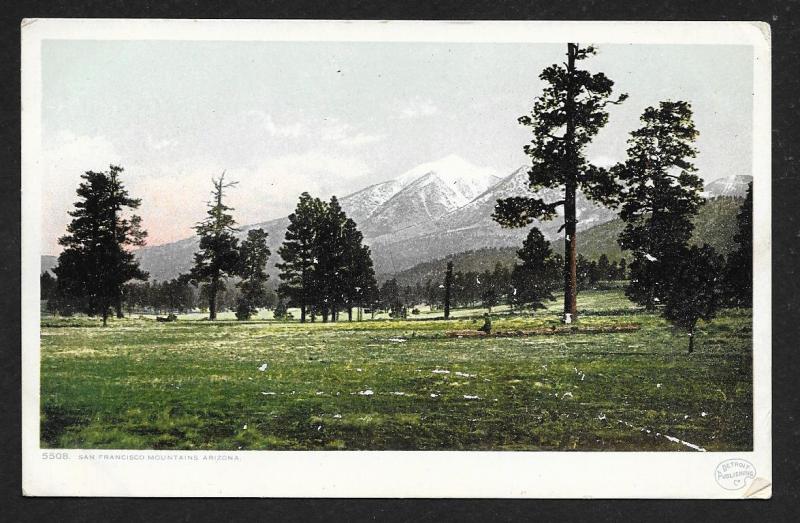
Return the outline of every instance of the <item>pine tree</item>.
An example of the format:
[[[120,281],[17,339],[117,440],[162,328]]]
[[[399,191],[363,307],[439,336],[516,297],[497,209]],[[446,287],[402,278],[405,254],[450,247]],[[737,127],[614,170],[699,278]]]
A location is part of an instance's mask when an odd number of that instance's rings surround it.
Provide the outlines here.
[[[701,247],[694,246],[682,250],[680,263],[677,267],[670,286],[670,291],[666,298],[662,315],[678,328],[686,331],[689,337],[688,353],[692,353],[694,348],[694,335],[697,322],[701,319],[709,321],[714,317],[720,305],[720,280],[724,265],[723,257],[717,254],[711,246],[705,245]]]
[[[698,133],[695,128],[690,105],[682,101],[660,103],[658,108],[647,107],[641,117],[642,127],[630,134],[627,160],[613,169],[625,185],[620,217],[627,224],[617,240],[621,247],[634,253],[630,267],[630,282],[625,294],[635,302],[651,310],[664,301],[669,293],[669,282],[681,260],[683,249],[692,235],[693,225],[691,220],[704,200],[700,195],[702,183],[691,160],[697,154],[693,144]]]
[[[753,274],[752,219],[752,181],[748,186],[745,199],[737,216],[738,229],[734,239],[738,246],[736,250],[730,254],[727,262],[725,284],[728,303],[735,306],[746,307],[751,307],[753,292],[752,286]]]
[[[336,321],[338,312],[345,300],[345,294],[343,272],[345,263],[344,259],[346,247],[343,231],[347,218],[340,205],[337,198],[333,196],[328,204],[324,205],[324,209],[318,227],[316,240],[314,244],[315,248],[316,267],[314,271],[315,279],[314,286],[318,294],[317,300],[323,318],[323,322],[327,322],[329,315],[332,321]]]
[[[279,277],[282,282],[279,287],[279,294],[288,300],[292,305],[300,308],[300,321],[305,323],[308,312],[313,312],[313,307],[318,298],[315,288],[318,278],[316,271],[319,261],[317,257],[319,252],[318,237],[322,219],[325,213],[325,204],[317,198],[313,198],[305,191],[300,197],[296,209],[289,217],[289,224],[284,241],[278,251],[283,261],[275,266],[281,271]]]
[[[552,251],[549,243],[537,228],[532,228],[523,243],[523,247],[516,252],[521,263],[515,266],[511,274],[513,290],[511,300],[513,306],[520,309],[527,306],[534,310],[545,308],[544,302],[554,299],[552,292],[557,288],[559,268],[556,261],[552,256]]]
[[[514,197],[498,200],[493,217],[502,227],[521,227],[529,225],[536,219],[547,220],[554,218],[558,207],[564,206],[565,251],[563,276],[564,280],[564,313],[577,320],[577,283],[576,194],[581,188],[589,199],[612,206],[619,189],[609,171],[590,164],[585,157],[584,149],[608,121],[607,104],[620,104],[628,97],[624,93],[615,100],[611,99],[613,82],[602,73],[592,74],[577,67],[576,63],[596,53],[593,46],[583,47],[570,42],[567,51],[567,62],[563,65],[554,64],[543,71],[538,78],[548,84],[541,95],[535,100],[531,115],[519,117],[520,124],[532,127],[534,139],[523,148],[533,161],[528,173],[530,190],[535,192],[543,188],[563,188],[564,198],[553,202],[548,202],[536,197]]]
[[[344,301],[348,314],[348,321],[352,321],[352,310],[354,306],[360,309],[368,303],[370,297],[377,293],[377,284],[369,246],[363,245],[363,236],[352,219],[346,218],[342,229],[343,251],[341,260],[342,264],[340,275]]]
[[[242,243],[240,249],[238,275],[241,279],[237,285],[241,293],[237,302],[236,317],[240,320],[248,320],[258,309],[266,304],[267,292],[265,287],[268,277],[266,270],[266,265],[271,253],[267,245],[268,234],[261,228],[248,231],[247,237]]]
[[[142,201],[131,197],[119,178],[124,169],[112,164],[107,172],[86,171],[77,190],[79,201],[75,203],[75,209],[69,213],[73,218],[67,229],[67,234],[58,240],[65,248],[59,256],[58,265],[54,270],[58,281],[58,292],[66,302],[74,303],[90,315],[101,315],[105,327],[110,308],[120,303],[124,284],[131,279],[147,279],[147,274],[139,269],[139,264],[127,247],[144,245],[146,233],[141,227],[141,219],[134,214],[127,218],[123,215],[126,209],[137,209]]]
[[[235,275],[239,265],[238,239],[233,235],[237,230],[235,221],[230,213],[233,209],[224,204],[225,189],[235,186],[237,182],[224,183],[225,172],[217,179],[213,179],[212,201],[208,203],[207,218],[195,226],[195,230],[200,238],[199,251],[194,254],[194,265],[189,273],[194,281],[207,283],[205,290],[209,306],[209,320],[215,320],[217,316],[217,300],[219,292],[224,292],[227,277]]]

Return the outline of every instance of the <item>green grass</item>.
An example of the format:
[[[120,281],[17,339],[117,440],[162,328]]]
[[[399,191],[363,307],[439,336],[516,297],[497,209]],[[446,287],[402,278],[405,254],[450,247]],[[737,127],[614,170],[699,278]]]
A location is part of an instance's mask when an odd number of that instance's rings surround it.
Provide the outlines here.
[[[448,321],[428,319],[301,324],[274,320],[158,323],[149,318],[112,320],[106,329],[90,318],[45,318],[42,323],[41,394],[42,446],[64,448],[242,449],[575,450],[692,450],[660,435],[668,435],[711,450],[746,450],[752,447],[751,310],[728,310],[710,324],[701,324],[694,354],[686,354],[686,339],[657,316],[634,309],[619,290],[581,293],[582,326],[640,323],[639,332],[480,339],[447,338],[444,331],[479,328],[482,309],[457,311],[461,317]],[[556,305],[532,316],[499,316],[492,322],[495,330],[535,328],[559,324]]]

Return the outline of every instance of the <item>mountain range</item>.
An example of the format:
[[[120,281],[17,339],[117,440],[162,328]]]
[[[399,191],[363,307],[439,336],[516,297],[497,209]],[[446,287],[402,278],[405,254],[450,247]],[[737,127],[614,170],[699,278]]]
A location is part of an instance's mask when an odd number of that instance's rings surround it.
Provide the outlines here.
[[[522,166],[502,178],[490,169],[478,167],[456,156],[451,155],[436,161],[423,164],[393,179],[370,186],[341,198],[340,203],[343,209],[358,225],[371,249],[376,272],[380,275],[394,274],[424,262],[471,250],[520,246],[529,228],[503,229],[491,219],[496,199],[527,194],[527,166]],[[141,248],[136,254],[141,266],[153,280],[170,279],[189,270],[198,244],[195,236],[172,243]],[[612,221],[616,216],[615,212],[592,202],[579,192],[577,198],[578,231],[585,230]],[[241,235],[254,228],[262,228],[269,233],[269,246],[273,253],[267,270],[275,275],[274,264],[278,261],[277,250],[284,237],[289,218],[285,217],[241,227]],[[743,196],[752,177],[739,175],[713,181],[704,188],[706,196]],[[557,239],[561,220],[557,219],[534,223],[549,240]],[[538,193],[539,197],[552,202],[560,196],[558,190],[546,189]],[[42,271],[55,265],[55,257],[42,257]]]

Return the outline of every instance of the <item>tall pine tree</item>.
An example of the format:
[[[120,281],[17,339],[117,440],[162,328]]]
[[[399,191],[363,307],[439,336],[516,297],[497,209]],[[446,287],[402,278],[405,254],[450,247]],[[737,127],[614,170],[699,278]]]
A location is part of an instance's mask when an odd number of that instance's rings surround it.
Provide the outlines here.
[[[532,128],[533,140],[523,148],[532,160],[528,183],[530,190],[535,192],[543,188],[563,188],[563,198],[553,202],[547,202],[537,197],[514,197],[498,200],[493,217],[502,227],[525,227],[535,219],[548,220],[554,218],[558,207],[564,206],[565,251],[563,275],[564,281],[564,313],[572,319],[577,319],[577,281],[576,196],[580,188],[589,199],[608,205],[615,204],[618,187],[609,171],[590,164],[585,157],[584,149],[608,121],[607,104],[619,104],[628,97],[624,93],[615,100],[611,99],[613,82],[602,73],[593,74],[578,68],[577,63],[595,54],[593,46],[581,47],[575,43],[569,43],[566,64],[554,64],[543,71],[538,78],[548,84],[541,95],[535,99],[531,114],[518,119],[520,123]]]
[[[702,183],[691,160],[697,154],[693,144],[697,135],[690,105],[682,101],[660,103],[658,108],[647,107],[641,117],[642,127],[630,134],[627,160],[614,168],[615,174],[624,182],[625,186],[620,216],[626,225],[618,240],[621,247],[634,253],[630,267],[630,282],[625,293],[631,300],[651,310],[668,297],[670,281],[680,263],[693,229],[692,218],[704,200],[700,194]]]
[[[304,192],[300,196],[296,209],[289,217],[289,222],[284,241],[278,251],[283,261],[275,266],[281,271],[279,275],[281,282],[279,290],[280,295],[288,299],[293,306],[299,307],[301,312],[300,321],[304,322],[318,300],[316,285],[318,281],[316,272],[319,262],[317,255],[319,254],[318,239],[322,221],[326,210],[324,202]]]
[[[141,220],[137,215],[125,216],[126,209],[138,209],[142,200],[131,198],[119,178],[124,168],[112,165],[107,172],[86,171],[77,190],[79,201],[75,203],[75,209],[69,213],[73,218],[67,229],[67,234],[58,240],[64,248],[58,259],[58,266],[54,269],[58,282],[58,292],[66,301],[78,304],[82,310],[92,315],[101,315],[105,327],[110,309],[120,303],[124,284],[131,279],[147,279],[147,274],[141,270],[129,247],[144,245],[146,233],[141,227]]]
[[[212,201],[208,203],[207,218],[195,226],[195,230],[200,238],[199,251],[194,254],[194,265],[191,269],[190,275],[193,280],[206,283],[205,290],[209,305],[209,320],[215,320],[217,316],[217,299],[219,291],[224,290],[227,277],[235,275],[239,266],[238,239],[233,235],[237,230],[235,221],[230,213],[233,209],[224,203],[225,190],[236,185],[237,182],[224,182],[225,172],[217,179],[213,179]]]

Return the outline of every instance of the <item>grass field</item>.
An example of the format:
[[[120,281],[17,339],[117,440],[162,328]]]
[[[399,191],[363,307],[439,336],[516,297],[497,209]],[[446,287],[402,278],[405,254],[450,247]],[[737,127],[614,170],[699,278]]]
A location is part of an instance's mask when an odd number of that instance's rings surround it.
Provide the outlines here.
[[[686,354],[687,339],[655,315],[635,310],[619,290],[581,293],[582,326],[640,323],[637,333],[577,334],[481,339],[447,337],[444,331],[479,328],[484,310],[463,310],[452,320],[380,320],[334,324],[263,321],[197,321],[185,318],[173,323],[158,323],[148,318],[113,319],[107,328],[89,318],[44,318],[41,324],[41,446],[63,448],[189,449],[598,450],[746,450],[752,447],[751,310],[728,310],[710,324],[701,324],[694,354]],[[559,325],[556,305],[532,316],[499,316],[493,322],[494,331]]]

